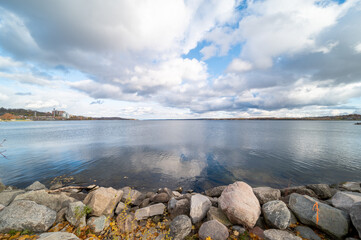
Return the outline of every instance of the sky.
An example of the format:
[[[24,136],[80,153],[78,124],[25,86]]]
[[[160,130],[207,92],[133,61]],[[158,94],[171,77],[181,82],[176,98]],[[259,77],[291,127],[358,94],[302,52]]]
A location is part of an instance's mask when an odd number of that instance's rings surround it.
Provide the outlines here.
[[[64,110],[71,114],[96,117],[124,117],[140,119],[258,117],[296,117],[333,115],[361,113],[361,0],[336,1],[332,0],[155,0],[77,0],[48,1],[44,0],[12,0],[0,2],[0,107],[13,108],[23,108],[41,111]]]

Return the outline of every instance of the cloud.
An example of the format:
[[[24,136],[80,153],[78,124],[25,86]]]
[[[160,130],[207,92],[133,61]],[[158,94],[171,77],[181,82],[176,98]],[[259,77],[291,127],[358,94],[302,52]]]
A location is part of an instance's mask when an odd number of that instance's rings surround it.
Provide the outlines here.
[[[99,100],[94,101],[90,103],[91,105],[94,104],[103,104],[104,102],[104,101],[99,99]]]
[[[62,105],[57,101],[53,99],[49,99],[51,100],[43,101],[33,101],[29,102],[24,106],[27,108],[33,109],[50,108],[66,108],[66,106],[64,105]]]
[[[358,43],[354,48],[357,53],[361,53],[361,43]]]
[[[22,96],[30,96],[33,94],[30,92],[16,92],[15,95]]]
[[[228,65],[227,71],[230,72],[243,72],[248,71],[252,69],[252,64],[246,61],[244,61],[240,59],[233,59],[229,66]]]

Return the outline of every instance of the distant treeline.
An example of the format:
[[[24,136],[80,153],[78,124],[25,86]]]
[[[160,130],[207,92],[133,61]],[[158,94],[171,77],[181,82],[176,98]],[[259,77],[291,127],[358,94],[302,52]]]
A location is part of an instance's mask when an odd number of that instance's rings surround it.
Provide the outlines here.
[[[35,111],[37,116],[51,116],[51,114],[49,111],[48,113],[24,109],[8,109],[1,107],[0,110],[0,115],[5,115],[3,114],[8,113],[19,116],[21,115],[24,116],[29,116],[27,117],[33,116],[35,115]]]
[[[278,118],[272,117],[268,117],[250,118],[214,118],[208,119],[210,118],[198,119],[201,120],[344,120],[361,121],[361,115],[359,114],[349,114],[349,115],[329,116],[309,117],[294,118],[290,117],[282,117]]]

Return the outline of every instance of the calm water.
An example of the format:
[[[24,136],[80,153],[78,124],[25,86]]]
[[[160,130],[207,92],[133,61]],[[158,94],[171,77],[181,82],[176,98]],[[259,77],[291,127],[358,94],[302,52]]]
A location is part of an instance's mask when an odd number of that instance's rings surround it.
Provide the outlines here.
[[[266,185],[276,187],[313,183],[332,183],[350,180],[361,180],[361,127],[345,121],[202,121],[88,121],[44,122],[0,122],[0,139],[6,138],[3,148],[8,159],[0,158],[0,178],[5,184],[24,187],[36,180],[49,184],[55,176],[73,176],[76,183],[81,184],[95,183],[104,186],[120,187],[129,185],[140,189],[149,190],[164,186],[173,187],[182,186],[186,189],[202,190],[213,186],[231,183],[237,180],[243,180],[254,186]]]

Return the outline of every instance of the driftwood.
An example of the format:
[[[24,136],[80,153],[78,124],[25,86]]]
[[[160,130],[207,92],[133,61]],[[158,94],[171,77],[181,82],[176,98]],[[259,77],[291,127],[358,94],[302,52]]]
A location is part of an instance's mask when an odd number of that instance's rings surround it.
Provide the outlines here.
[[[99,189],[99,186],[92,184],[94,185],[85,186],[87,187],[77,186],[70,186],[58,188],[53,190],[49,190],[46,192],[51,193],[66,191],[71,189],[86,190],[88,191],[97,189],[98,187]]]

